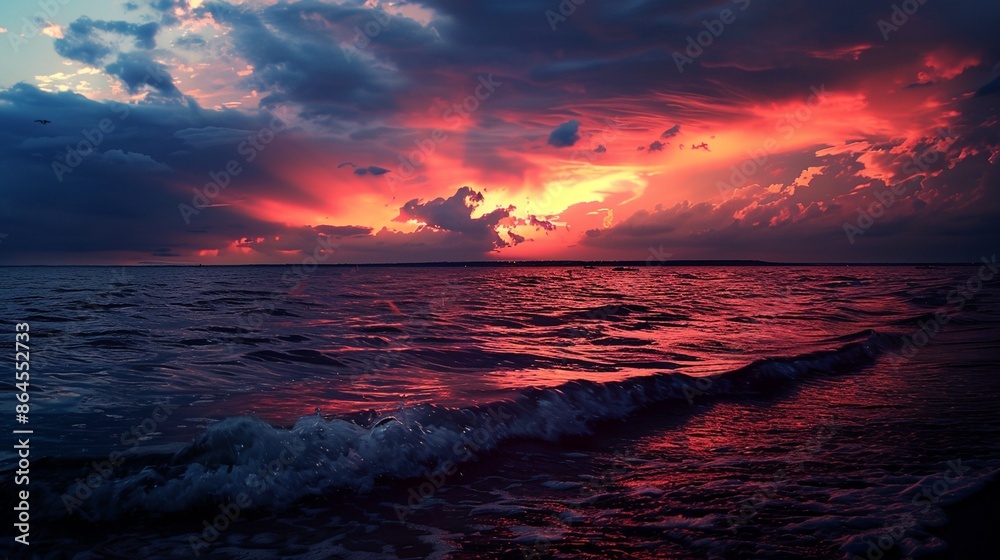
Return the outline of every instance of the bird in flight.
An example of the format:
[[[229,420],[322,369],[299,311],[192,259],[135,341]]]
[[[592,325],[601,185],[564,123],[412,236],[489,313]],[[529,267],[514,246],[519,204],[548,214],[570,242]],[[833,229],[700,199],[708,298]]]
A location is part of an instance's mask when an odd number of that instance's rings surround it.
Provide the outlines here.
[[[44,125],[50,124],[53,121],[42,119],[38,119],[40,120],[35,120],[34,122]]]

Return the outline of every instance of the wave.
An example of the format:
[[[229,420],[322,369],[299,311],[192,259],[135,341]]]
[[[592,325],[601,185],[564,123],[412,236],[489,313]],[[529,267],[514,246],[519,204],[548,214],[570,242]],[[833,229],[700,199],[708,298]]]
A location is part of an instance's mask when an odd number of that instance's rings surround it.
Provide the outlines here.
[[[247,358],[255,361],[283,363],[304,363],[316,365],[335,366],[344,366],[345,363],[316,350],[300,349],[296,349],[283,352],[272,350],[263,350],[250,352],[243,355]]]
[[[563,438],[587,435],[602,421],[621,420],[645,409],[718,396],[769,392],[807,377],[856,371],[874,362],[881,353],[899,347],[900,337],[867,331],[840,348],[792,357],[760,360],[734,371],[700,378],[677,373],[662,373],[612,382],[574,381],[555,387],[526,389],[513,399],[465,408],[451,408],[427,404],[411,406],[379,416],[360,414],[339,418],[325,418],[317,414],[301,418],[290,428],[273,426],[253,417],[228,418],[208,427],[203,434],[173,455],[150,455],[125,463],[110,476],[100,475],[100,462],[95,463],[96,488],[84,487],[82,478],[66,492],[52,492],[46,498],[50,512],[66,515],[70,509],[90,520],[118,519],[132,512],[175,513],[223,504],[239,499],[258,509],[284,508],[305,497],[340,491],[367,493],[387,479],[403,480],[449,470],[458,464],[488,452],[509,441],[523,439],[556,442]],[[67,508],[65,497],[86,494],[78,502]]]

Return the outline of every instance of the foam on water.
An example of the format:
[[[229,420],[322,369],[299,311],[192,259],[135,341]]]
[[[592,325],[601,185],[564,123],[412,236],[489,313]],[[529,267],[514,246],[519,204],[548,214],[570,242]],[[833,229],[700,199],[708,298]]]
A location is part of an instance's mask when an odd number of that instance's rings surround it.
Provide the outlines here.
[[[285,508],[302,497],[335,491],[370,492],[380,480],[414,478],[447,471],[512,439],[553,441],[588,434],[599,421],[623,419],[636,412],[652,406],[713,396],[765,392],[793,384],[803,377],[859,370],[899,342],[893,336],[871,332],[858,334],[858,340],[836,349],[794,357],[761,360],[732,372],[697,379],[680,373],[665,373],[606,383],[575,381],[551,388],[525,390],[515,399],[465,408],[449,408],[426,404],[404,407],[365,426],[349,419],[313,415],[301,418],[289,429],[273,426],[253,417],[229,418],[209,426],[202,435],[171,457],[147,457],[142,468],[99,485],[77,511],[88,520],[113,519],[137,511],[165,513],[183,511],[249,497],[252,509]]]

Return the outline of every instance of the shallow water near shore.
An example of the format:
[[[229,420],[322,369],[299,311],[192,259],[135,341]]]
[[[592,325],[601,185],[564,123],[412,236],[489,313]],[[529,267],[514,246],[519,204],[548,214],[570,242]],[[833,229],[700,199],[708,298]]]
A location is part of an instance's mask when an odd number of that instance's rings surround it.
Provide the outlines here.
[[[960,504],[993,479],[1000,465],[999,297],[996,281],[974,282],[981,267],[652,267],[630,271],[553,267],[459,268],[322,268],[291,280],[284,267],[110,268],[4,268],[4,318],[31,326],[31,553],[40,557],[261,558],[544,558],[882,558],[943,553],[949,545],[938,536],[949,505]],[[7,445],[0,454],[4,493],[14,493],[15,451]]]

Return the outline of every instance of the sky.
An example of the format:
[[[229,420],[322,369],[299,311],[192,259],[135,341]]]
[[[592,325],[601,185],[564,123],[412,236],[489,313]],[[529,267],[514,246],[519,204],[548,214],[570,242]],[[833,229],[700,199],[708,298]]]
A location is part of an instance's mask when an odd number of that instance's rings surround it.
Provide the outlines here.
[[[970,262],[994,255],[1000,235],[1000,33],[1000,3],[954,0],[808,2],[751,0],[642,0],[368,1],[34,0],[0,5],[0,264],[144,264],[359,263],[579,259],[589,260],[756,259],[785,262]]]

